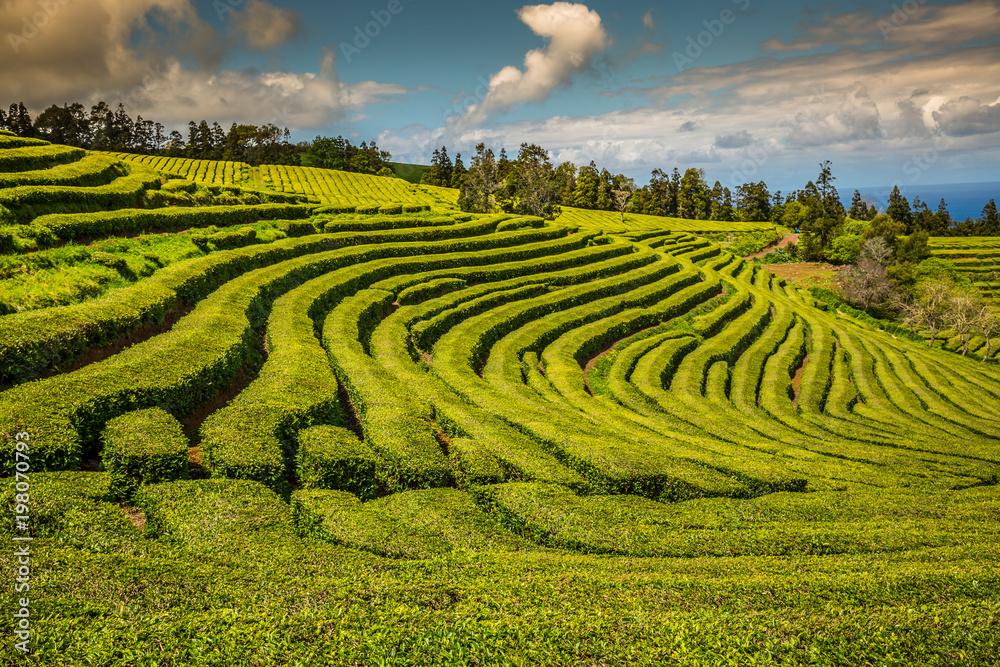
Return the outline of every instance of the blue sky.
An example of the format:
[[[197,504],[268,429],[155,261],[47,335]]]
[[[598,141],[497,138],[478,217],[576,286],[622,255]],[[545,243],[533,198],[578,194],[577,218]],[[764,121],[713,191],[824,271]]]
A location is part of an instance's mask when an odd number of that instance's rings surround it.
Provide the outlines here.
[[[357,141],[374,138],[400,161],[426,162],[436,146],[468,154],[479,140],[514,153],[523,140],[547,147],[555,161],[595,162],[646,183],[653,168],[704,168],[709,179],[729,185],[760,179],[787,191],[816,176],[820,161],[831,158],[840,188],[1000,180],[1000,2],[996,0],[820,3],[731,0],[655,4],[630,0],[539,4],[404,0],[314,3],[292,0],[7,0],[0,12],[0,91],[38,111],[51,103],[121,101],[132,111],[176,127],[201,118],[222,122],[272,122],[292,128],[296,140],[340,133]]]

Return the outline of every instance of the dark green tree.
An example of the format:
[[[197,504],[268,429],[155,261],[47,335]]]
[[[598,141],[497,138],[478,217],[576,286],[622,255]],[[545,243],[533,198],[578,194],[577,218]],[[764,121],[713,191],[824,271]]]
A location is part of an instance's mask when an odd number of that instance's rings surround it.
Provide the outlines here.
[[[493,151],[487,148],[484,143],[479,143],[460,192],[459,203],[461,210],[474,213],[489,213],[496,210],[495,194],[500,186],[498,167]]]
[[[508,179],[508,186],[513,185],[515,203],[513,212],[517,214],[553,218],[559,213],[558,202],[558,194],[553,176],[554,169],[547,151],[536,144],[521,143],[518,157],[511,175]]]
[[[22,137],[30,137],[34,135],[32,119],[30,115],[23,103],[18,103],[10,105],[6,120],[7,129]]]
[[[456,156],[452,172],[450,187],[456,189],[460,189],[467,173],[467,170],[462,159],[461,153],[456,153]]]
[[[935,216],[935,229],[932,235],[946,235],[951,233],[951,229],[954,222],[948,210],[945,200],[941,198]]]
[[[912,213],[909,202],[902,195],[898,186],[894,186],[889,198],[886,214],[902,224],[907,233],[911,230],[913,222],[912,217]]]
[[[985,206],[982,212],[980,220],[980,235],[987,236],[1000,236],[1000,216],[998,212],[995,200],[991,199]]]
[[[579,169],[572,197],[572,206],[579,208],[590,209],[596,209],[600,187],[600,175],[593,160],[588,166],[584,166]]]
[[[855,190],[852,200],[852,204],[848,212],[849,217],[856,220],[871,220],[877,212],[874,207],[864,201],[859,191]]]

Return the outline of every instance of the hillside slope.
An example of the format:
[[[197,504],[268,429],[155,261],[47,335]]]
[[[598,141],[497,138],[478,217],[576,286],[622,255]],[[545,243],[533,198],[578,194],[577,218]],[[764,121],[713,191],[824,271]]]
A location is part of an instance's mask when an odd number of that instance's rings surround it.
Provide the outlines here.
[[[816,302],[810,295],[679,226],[694,221],[640,220],[641,228],[602,230],[602,216],[569,210],[554,222],[514,215],[474,216],[446,208],[448,194],[394,180],[291,168],[247,172],[239,165],[132,159],[108,162],[39,145],[0,147],[0,193],[23,187],[87,188],[130,167],[154,170],[141,199],[174,183],[185,206],[134,208],[139,201],[100,201],[108,210],[65,213],[75,190],[51,191],[44,216],[15,206],[4,267],[27,266],[39,287],[98,265],[120,277],[51,305],[21,299],[0,317],[0,445],[6,454],[4,498],[8,518],[5,538],[32,536],[32,647],[37,664],[332,664],[593,664],[993,664],[998,653],[1000,506],[1000,369],[893,337]],[[207,187],[238,187],[241,196],[309,197],[313,202],[218,206]],[[14,586],[15,555],[0,554],[3,585]],[[745,230],[733,223],[698,224],[697,232]],[[88,172],[77,186],[66,168],[72,163]]]

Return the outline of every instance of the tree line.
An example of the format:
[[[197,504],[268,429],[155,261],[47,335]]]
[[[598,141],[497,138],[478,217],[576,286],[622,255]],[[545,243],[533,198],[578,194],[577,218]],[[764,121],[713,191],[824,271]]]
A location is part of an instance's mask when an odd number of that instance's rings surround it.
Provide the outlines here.
[[[768,221],[806,232],[804,258],[810,260],[825,259],[846,218],[871,221],[881,212],[873,205],[865,201],[856,189],[850,210],[844,208],[827,161],[818,178],[800,189],[783,195],[780,190],[772,193],[764,181],[744,183],[731,190],[717,181],[710,187],[703,169],[688,168],[683,174],[675,167],[670,173],[655,168],[649,183],[638,188],[633,179],[597,166],[594,162],[580,168],[568,161],[555,165],[541,146],[523,143],[516,159],[509,159],[503,147],[498,154],[480,143],[467,169],[459,152],[452,163],[445,146],[435,150],[430,168],[423,175],[422,183],[460,189],[462,206],[469,211],[497,210],[547,215],[561,206],[620,212],[703,220],[732,221]],[[885,212],[899,225],[900,235],[922,230],[933,236],[1000,236],[1000,225],[995,200],[988,201],[979,219],[953,220],[942,198],[935,212],[916,196],[911,203],[894,187]],[[540,203],[534,207],[524,204],[526,200]]]
[[[93,150],[201,159],[245,162],[254,166],[273,164],[313,166],[372,174],[394,175],[388,164],[391,154],[378,148],[374,141],[356,146],[344,138],[317,137],[313,142],[290,143],[290,130],[270,123],[259,125],[233,123],[227,131],[217,121],[210,124],[205,120],[188,122],[187,138],[178,130],[167,131],[163,124],[138,115],[134,120],[120,103],[114,110],[102,101],[88,109],[82,104],[52,105],[33,119],[23,103],[11,104],[7,113],[0,109],[0,127],[24,137],[36,137],[55,143]]]

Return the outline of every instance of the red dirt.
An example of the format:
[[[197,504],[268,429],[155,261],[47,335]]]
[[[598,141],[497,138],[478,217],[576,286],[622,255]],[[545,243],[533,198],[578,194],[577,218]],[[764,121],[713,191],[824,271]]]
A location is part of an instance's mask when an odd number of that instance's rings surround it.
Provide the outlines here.
[[[123,511],[136,528],[141,532],[145,530],[146,522],[146,518],[143,512],[137,508],[127,507],[122,507]]]
[[[793,243],[797,244],[799,242],[800,234],[786,234],[783,238],[779,240],[777,244],[768,247],[756,254],[746,257],[746,259],[754,259],[763,257],[778,248],[783,248]]]
[[[837,285],[837,273],[838,267],[830,264],[818,263],[804,263],[772,264],[762,265],[763,268],[780,278],[800,286],[817,286],[832,289]]]

